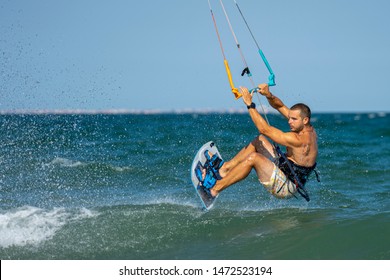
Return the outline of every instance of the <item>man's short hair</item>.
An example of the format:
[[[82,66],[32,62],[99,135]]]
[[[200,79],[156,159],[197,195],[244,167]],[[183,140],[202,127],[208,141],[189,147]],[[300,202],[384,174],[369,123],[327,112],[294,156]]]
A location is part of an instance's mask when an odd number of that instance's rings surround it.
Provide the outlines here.
[[[294,105],[289,109],[292,110],[300,110],[301,113],[300,114],[302,118],[308,117],[310,121],[311,116],[311,112],[310,108],[306,105],[302,103],[298,103]]]

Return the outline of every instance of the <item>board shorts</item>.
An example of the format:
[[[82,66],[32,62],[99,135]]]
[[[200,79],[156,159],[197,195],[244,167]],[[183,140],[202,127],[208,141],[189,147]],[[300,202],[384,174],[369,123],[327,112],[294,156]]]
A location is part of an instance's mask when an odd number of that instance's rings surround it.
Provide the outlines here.
[[[270,181],[266,182],[260,182],[272,195],[278,198],[285,199],[291,198],[297,191],[296,185],[291,181],[288,178],[277,166],[273,162],[274,166],[273,172],[271,176]]]

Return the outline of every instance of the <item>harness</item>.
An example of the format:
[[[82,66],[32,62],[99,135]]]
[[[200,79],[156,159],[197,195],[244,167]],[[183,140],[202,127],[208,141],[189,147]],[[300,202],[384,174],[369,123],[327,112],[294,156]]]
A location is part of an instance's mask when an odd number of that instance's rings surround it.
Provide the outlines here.
[[[278,156],[277,165],[279,168],[288,178],[291,181],[296,185],[297,191],[306,201],[310,201],[309,193],[304,186],[312,172],[314,171],[316,175],[317,181],[320,182],[318,171],[315,169],[317,164],[316,162],[312,167],[306,167],[298,165],[292,161],[288,159],[284,153],[283,153],[278,145],[274,145],[276,151]]]

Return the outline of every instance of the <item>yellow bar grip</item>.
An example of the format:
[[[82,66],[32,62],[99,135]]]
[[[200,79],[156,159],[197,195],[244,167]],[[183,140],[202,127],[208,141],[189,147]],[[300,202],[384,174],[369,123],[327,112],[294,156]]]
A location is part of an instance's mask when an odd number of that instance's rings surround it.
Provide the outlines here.
[[[225,66],[229,81],[232,92],[235,96],[236,99],[239,99],[242,95],[237,88],[235,88],[232,77],[228,63],[228,62],[225,58],[224,61]]]

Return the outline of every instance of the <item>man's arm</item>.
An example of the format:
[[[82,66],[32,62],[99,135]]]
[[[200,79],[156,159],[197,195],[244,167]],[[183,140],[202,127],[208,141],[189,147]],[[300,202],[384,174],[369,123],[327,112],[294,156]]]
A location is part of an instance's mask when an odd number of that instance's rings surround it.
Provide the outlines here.
[[[295,133],[289,133],[291,132],[286,133],[268,124],[255,108],[249,108],[249,113],[253,122],[260,133],[268,137],[277,143],[283,145],[283,146],[296,147],[300,146],[301,144]],[[252,96],[249,92],[247,88],[241,87],[241,91],[244,103],[248,106],[252,103]]]
[[[280,112],[284,117],[288,118],[289,112],[289,108],[286,106],[284,104],[279,98],[275,96],[269,91],[269,87],[268,84],[260,84],[258,87],[261,94],[266,97],[269,103],[272,107]]]
[[[252,120],[259,131],[260,133],[268,137],[278,144],[289,147],[298,147],[302,146],[302,144],[298,138],[296,133],[288,132],[284,132],[280,130],[279,129],[269,125],[259,113],[256,109],[249,109],[249,113],[251,117]]]

